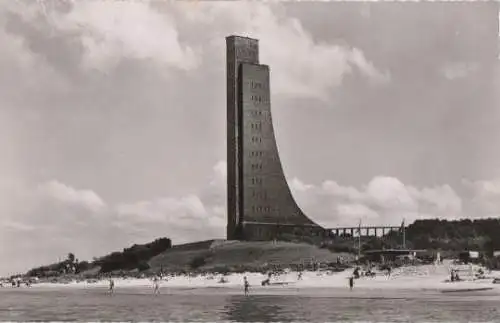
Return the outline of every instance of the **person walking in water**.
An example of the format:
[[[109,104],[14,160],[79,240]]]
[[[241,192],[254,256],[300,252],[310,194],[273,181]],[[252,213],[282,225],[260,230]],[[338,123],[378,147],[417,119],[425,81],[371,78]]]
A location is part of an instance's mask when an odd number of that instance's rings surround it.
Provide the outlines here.
[[[110,276],[109,283],[109,292],[111,296],[114,292],[114,288],[115,286],[114,281]]]
[[[249,286],[250,286],[246,276],[244,278],[244,290],[245,296],[247,296],[249,292]]]
[[[351,276],[349,278],[349,285],[351,292],[354,286],[354,278],[355,277]]]

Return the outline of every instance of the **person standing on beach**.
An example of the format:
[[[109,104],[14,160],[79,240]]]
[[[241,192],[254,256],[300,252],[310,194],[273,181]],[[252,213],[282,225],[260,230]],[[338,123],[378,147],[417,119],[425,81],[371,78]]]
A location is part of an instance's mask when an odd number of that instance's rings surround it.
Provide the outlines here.
[[[351,292],[354,286],[354,278],[355,277],[351,276],[349,278],[349,285]]]
[[[244,278],[244,290],[245,296],[247,296],[249,292],[249,286],[250,286],[246,276]]]
[[[111,296],[114,292],[114,288],[115,284],[114,285],[114,281],[110,276],[109,283],[109,292]]]
[[[153,281],[154,285],[154,294],[158,294],[160,293],[159,288],[159,278],[156,276],[155,276]]]

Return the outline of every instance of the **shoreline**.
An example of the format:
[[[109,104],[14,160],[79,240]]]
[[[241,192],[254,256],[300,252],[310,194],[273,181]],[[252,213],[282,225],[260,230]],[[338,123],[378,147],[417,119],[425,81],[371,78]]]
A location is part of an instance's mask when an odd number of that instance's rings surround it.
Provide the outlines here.
[[[262,297],[286,296],[293,297],[359,299],[375,299],[398,300],[423,299],[430,300],[462,300],[466,298],[476,299],[479,297],[486,300],[491,299],[497,301],[500,296],[500,288],[494,287],[487,290],[482,289],[472,290],[467,286],[463,286],[461,291],[447,292],[447,289],[436,288],[411,288],[407,287],[395,288],[378,288],[356,287],[351,291],[347,286],[341,287],[337,286],[329,287],[301,287],[291,286],[267,287],[256,286],[250,288],[249,297],[255,296]],[[50,293],[54,292],[58,293],[65,292],[78,294],[83,293],[91,295],[101,295],[98,297],[110,297],[124,295],[135,295],[147,297],[165,297],[179,295],[179,296],[206,297],[214,296],[221,297],[245,297],[242,286],[203,287],[195,286],[175,287],[161,286],[158,294],[154,294],[152,286],[125,286],[117,287],[112,296],[108,293],[108,287],[102,286],[62,288],[59,286],[39,286],[34,288],[19,289],[15,288],[0,288],[0,296],[3,292],[10,293],[6,290],[18,293],[28,294]]]
[[[285,292],[289,293],[326,290],[346,290],[350,292],[348,286],[348,278],[353,274],[351,269],[340,272],[329,273],[321,271],[314,272],[310,271],[303,272],[301,280],[296,271],[273,276],[270,281],[271,285],[261,286],[261,282],[268,276],[260,273],[234,273],[226,275],[202,275],[192,276],[186,275],[168,276],[159,281],[160,290],[184,292],[190,290],[202,290],[211,291],[222,290],[228,292],[235,291],[241,295],[243,283],[243,277],[247,276],[252,291],[261,294]],[[410,291],[431,292],[454,291],[465,291],[472,292],[476,289],[486,289],[500,294],[500,284],[492,284],[495,276],[500,277],[500,273],[491,273],[490,277],[485,279],[465,280],[454,282],[445,282],[449,277],[447,266],[439,265],[423,266],[402,268],[389,276],[379,273],[374,277],[363,276],[354,280],[353,292],[358,291]],[[73,289],[100,290],[109,288],[109,279],[105,278],[94,282],[85,281],[57,282],[39,282],[28,287],[24,286],[18,287],[5,286],[1,289],[27,289],[40,290]],[[152,291],[154,284],[151,278],[129,278],[114,278],[116,291],[123,289],[146,289]],[[228,281],[224,283],[219,282],[222,276]]]

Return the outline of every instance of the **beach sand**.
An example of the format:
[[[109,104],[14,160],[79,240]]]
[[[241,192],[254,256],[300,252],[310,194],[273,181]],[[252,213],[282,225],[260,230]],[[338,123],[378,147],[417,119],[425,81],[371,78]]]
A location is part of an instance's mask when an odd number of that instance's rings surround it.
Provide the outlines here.
[[[166,291],[173,292],[188,293],[192,292],[201,293],[242,293],[243,277],[246,276],[251,286],[251,294],[305,294],[318,295],[336,293],[352,293],[346,295],[371,294],[383,293],[386,297],[391,294],[400,294],[404,291],[411,292],[417,290],[421,293],[451,292],[479,292],[500,295],[500,284],[492,284],[493,278],[473,280],[467,280],[451,283],[445,282],[449,277],[450,265],[424,265],[422,266],[395,268],[389,277],[380,272],[376,277],[362,277],[355,280],[353,292],[348,289],[348,279],[352,274],[352,269],[337,273],[317,272],[303,272],[302,279],[298,280],[298,272],[291,272],[271,277],[271,286],[261,286],[261,282],[268,276],[258,273],[230,274],[225,276],[226,283],[218,282],[223,275],[208,275],[191,277],[187,275],[163,278],[160,283],[161,293]],[[64,284],[52,283],[44,283],[34,284],[31,288],[41,289],[65,288],[108,289],[109,281],[105,279],[92,283],[84,281]],[[148,293],[153,287],[152,279],[122,278],[113,278],[116,290],[134,288]],[[487,276],[500,277],[500,273],[493,272]],[[481,291],[476,289],[490,289]]]

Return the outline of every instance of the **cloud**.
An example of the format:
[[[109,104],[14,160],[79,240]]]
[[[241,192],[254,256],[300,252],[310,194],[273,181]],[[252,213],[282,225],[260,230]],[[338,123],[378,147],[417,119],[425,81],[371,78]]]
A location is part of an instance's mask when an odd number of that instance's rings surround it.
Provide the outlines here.
[[[496,217],[500,216],[500,180],[494,180],[486,181],[488,180],[477,181],[463,180],[462,183],[471,199],[470,208],[470,213],[474,216],[481,216]]]
[[[450,186],[446,185],[420,189],[403,183],[396,178],[385,176],[376,176],[368,183],[359,188],[341,185],[331,180],[325,181],[320,185],[305,184],[295,178],[289,181],[292,191],[303,211],[320,224],[327,227],[333,227],[341,225],[352,225],[361,219],[364,224],[379,225],[398,225],[404,218],[408,224],[417,219],[428,218],[452,218],[463,217],[462,200]]]
[[[288,183],[291,189],[301,192],[306,192],[309,190],[313,189],[314,187],[313,185],[309,185],[305,184],[301,181],[298,179],[294,177]]]
[[[213,167],[213,171],[214,175],[210,183],[211,186],[219,187],[220,188],[225,187],[226,183],[227,171],[227,165],[225,161],[220,161]]]
[[[75,205],[84,207],[89,209],[90,211],[97,212],[106,206],[102,199],[94,192],[90,190],[77,190],[71,187],[54,180],[43,184],[39,186],[39,192],[48,199],[52,199],[63,203]]]
[[[449,80],[453,80],[466,78],[468,76],[472,73],[476,72],[479,68],[479,64],[475,62],[451,62],[446,64],[442,67],[440,71],[445,78]]]
[[[160,67],[176,68],[182,70],[192,70],[199,66],[201,54],[192,47],[181,42],[178,33],[174,18],[166,13],[160,13],[152,8],[148,2],[98,1],[89,2],[70,2],[63,4],[57,4],[52,2],[12,6],[8,10],[12,32],[23,38],[21,30],[25,31],[29,29],[32,34],[44,33],[36,39],[28,39],[28,45],[32,51],[37,51],[42,37],[56,41],[52,37],[56,34],[58,39],[65,39],[71,43],[73,52],[81,48],[80,67],[105,71],[116,66],[122,59],[152,60]]]
[[[179,3],[176,9],[182,19],[191,24],[198,24],[199,31],[210,30],[213,38],[212,44],[216,47],[210,51],[223,53],[224,37],[231,34],[237,34],[257,38],[260,44],[260,57],[261,63],[270,65],[272,77],[272,94],[298,98],[311,98],[325,100],[332,96],[332,91],[342,83],[345,77],[356,72],[362,75],[371,83],[379,84],[388,82],[390,78],[388,71],[381,72],[365,56],[361,49],[342,44],[332,44],[316,41],[303,27],[300,21],[287,15],[282,5],[276,4],[250,2],[242,3],[218,2],[203,2],[196,6],[183,3]],[[218,21],[224,21],[224,24],[217,24]]]
[[[186,70],[190,70],[198,66],[201,53],[195,53],[193,48],[180,42],[174,18],[167,14],[161,14],[151,8],[147,2],[124,2],[108,1],[106,2],[77,2],[70,13],[64,16],[64,20],[59,20],[59,27],[68,29],[79,28],[83,34],[82,39],[87,52],[87,64],[91,65],[103,61],[107,63],[115,57],[122,56],[139,59],[152,59],[169,66]]]
[[[35,230],[35,227],[22,223],[14,221],[10,221],[8,220],[2,222],[3,229],[15,231],[16,232],[31,231]]]
[[[336,210],[337,214],[343,217],[354,219],[359,218],[361,214],[364,220],[370,220],[379,218],[379,214],[365,205],[361,204],[338,204]],[[351,223],[354,224],[355,220]]]

